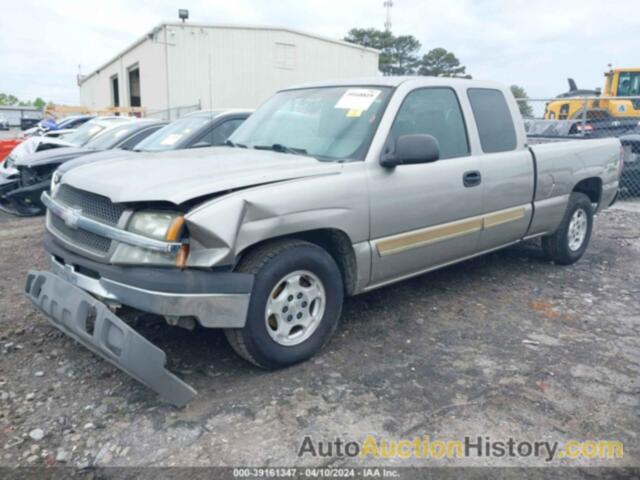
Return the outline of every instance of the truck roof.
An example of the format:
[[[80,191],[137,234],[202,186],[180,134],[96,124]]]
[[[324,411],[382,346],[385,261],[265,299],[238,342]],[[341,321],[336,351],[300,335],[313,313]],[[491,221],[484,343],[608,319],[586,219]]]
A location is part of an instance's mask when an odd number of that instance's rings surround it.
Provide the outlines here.
[[[376,76],[374,77],[359,77],[347,79],[340,79],[308,83],[291,86],[283,89],[281,91],[310,88],[337,86],[377,86],[396,87],[401,84],[410,83],[414,83],[418,86],[424,86],[435,85],[439,86],[446,85],[451,85],[472,87],[479,88],[493,88],[504,89],[505,86],[497,82],[492,82],[471,79],[448,77],[408,76]]]

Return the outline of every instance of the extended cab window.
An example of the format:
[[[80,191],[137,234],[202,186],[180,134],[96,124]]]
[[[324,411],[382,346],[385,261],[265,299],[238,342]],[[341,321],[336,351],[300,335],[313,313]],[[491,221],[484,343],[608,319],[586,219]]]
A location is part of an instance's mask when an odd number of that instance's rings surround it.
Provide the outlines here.
[[[478,131],[483,152],[488,153],[494,153],[514,150],[517,145],[516,134],[511,113],[507,104],[505,97],[501,91],[493,89],[469,89],[468,94]]]
[[[397,115],[391,130],[391,138],[394,143],[399,136],[413,134],[430,134],[438,140],[441,159],[469,155],[469,149],[464,121],[458,101],[454,91],[448,88],[425,88],[412,91],[407,95]]]

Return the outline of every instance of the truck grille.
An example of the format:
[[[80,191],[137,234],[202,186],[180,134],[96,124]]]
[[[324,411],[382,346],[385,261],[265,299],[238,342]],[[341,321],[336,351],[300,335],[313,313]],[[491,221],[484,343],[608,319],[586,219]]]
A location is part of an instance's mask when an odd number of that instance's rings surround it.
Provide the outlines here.
[[[127,208],[113,203],[106,197],[85,191],[64,184],[59,187],[55,197],[59,201],[71,207],[80,209],[83,215],[113,226],[117,225],[121,216]]]
[[[126,210],[124,206],[114,204],[106,197],[82,190],[63,184],[58,189],[55,195],[57,201],[67,206],[80,211],[83,216],[111,226],[117,226],[121,217]],[[106,257],[111,248],[112,240],[85,230],[72,228],[67,225],[62,218],[50,211],[49,214],[51,230],[64,241],[72,245],[89,251],[99,257]]]
[[[111,245],[111,240],[109,239],[81,229],[75,229],[68,227],[62,219],[53,213],[50,213],[50,225],[61,238],[75,245],[89,250],[99,255],[103,255],[109,252]]]

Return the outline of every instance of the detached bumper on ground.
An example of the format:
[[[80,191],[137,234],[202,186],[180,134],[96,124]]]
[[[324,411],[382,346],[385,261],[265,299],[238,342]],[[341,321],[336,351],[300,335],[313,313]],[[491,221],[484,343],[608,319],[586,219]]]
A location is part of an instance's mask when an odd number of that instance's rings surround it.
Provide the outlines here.
[[[50,272],[32,271],[28,274],[25,290],[27,294],[34,304],[47,315],[50,322],[57,328],[159,394],[163,398],[177,406],[183,406],[197,394],[195,390],[164,368],[166,363],[165,353],[136,332],[132,328],[110,311],[107,307],[92,296]]]
[[[242,327],[245,322],[254,276],[239,273],[136,267],[122,267],[93,261],[75,254],[58,245],[48,232],[45,236],[45,249],[51,254],[52,272],[33,271],[28,274],[25,290],[28,297],[48,318],[54,326],[145,385],[176,406],[183,406],[196,394],[195,390],[165,369],[166,354],[142,336],[111,311],[104,301],[128,306],[146,312],[167,316],[196,318],[202,325],[209,327]]]

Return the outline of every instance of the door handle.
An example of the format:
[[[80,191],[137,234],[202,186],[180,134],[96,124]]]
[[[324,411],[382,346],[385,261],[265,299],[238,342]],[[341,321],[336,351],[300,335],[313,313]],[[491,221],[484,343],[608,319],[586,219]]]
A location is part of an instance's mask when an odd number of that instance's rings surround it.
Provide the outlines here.
[[[463,183],[465,187],[473,187],[479,185],[481,182],[481,176],[480,172],[476,170],[477,171],[468,171],[463,174]]]

